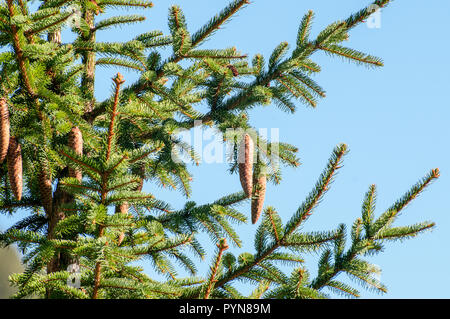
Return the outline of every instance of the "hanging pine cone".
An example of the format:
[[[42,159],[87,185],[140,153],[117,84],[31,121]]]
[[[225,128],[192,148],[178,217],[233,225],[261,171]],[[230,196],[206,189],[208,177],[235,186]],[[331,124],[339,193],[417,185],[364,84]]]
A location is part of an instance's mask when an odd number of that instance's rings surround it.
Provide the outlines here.
[[[266,187],[267,177],[266,179],[266,174],[260,174],[260,175],[255,182],[255,190],[251,203],[251,210],[252,224],[255,224],[259,218],[261,214],[263,207],[265,197]]]
[[[128,202],[123,202],[118,208],[116,205],[116,212],[120,212],[122,214],[128,214],[129,205]],[[125,237],[124,231],[119,234],[117,245],[120,246],[123,241]]]
[[[120,246],[123,241],[125,237],[125,235],[122,231],[119,235],[117,245]]]
[[[41,168],[41,170],[39,174],[39,185],[40,193],[42,204],[46,213],[47,216],[51,216],[52,208],[52,182],[51,178],[44,168]]]
[[[74,126],[69,134],[68,143],[69,147],[74,150],[76,154],[81,155],[82,155],[83,151],[83,141],[82,134],[79,128]],[[82,174],[80,170],[78,169],[70,168],[69,166],[69,177],[73,177],[77,179],[81,182],[82,178]]]
[[[23,180],[22,169],[22,160],[21,147],[16,138],[14,137],[10,137],[8,152],[7,157],[8,174],[11,188],[16,199],[20,202],[22,195]]]
[[[243,189],[247,197],[251,198],[253,184],[252,181],[253,159],[254,145],[253,141],[250,135],[246,134],[245,135],[240,145],[239,150],[238,162],[240,181]]]
[[[10,137],[10,129],[9,112],[7,103],[5,98],[1,98],[0,101],[0,163],[2,163],[6,157],[8,150],[9,143]]]

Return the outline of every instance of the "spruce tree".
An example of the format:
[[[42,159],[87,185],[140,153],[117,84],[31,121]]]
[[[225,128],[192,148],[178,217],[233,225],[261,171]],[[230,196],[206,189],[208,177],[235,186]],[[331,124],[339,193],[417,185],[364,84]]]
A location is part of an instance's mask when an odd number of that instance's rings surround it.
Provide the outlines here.
[[[196,32],[191,31],[180,7],[171,6],[168,15],[169,35],[156,30],[144,33],[126,42],[98,42],[96,32],[108,32],[112,27],[144,21],[141,15],[102,17],[105,12],[113,12],[116,7],[149,9],[153,4],[146,0],[49,0],[34,2],[26,0],[5,0],[0,7],[0,44],[2,48],[0,78],[0,179],[2,184],[0,206],[1,213],[13,214],[19,210],[28,210],[28,216],[0,234],[0,243],[5,246],[17,243],[23,253],[24,271],[9,278],[19,291],[13,297],[73,298],[326,298],[330,291],[357,298],[359,291],[338,278],[343,273],[358,280],[363,286],[385,292],[386,288],[375,276],[379,269],[363,258],[382,252],[388,242],[413,237],[435,226],[431,221],[407,226],[391,226],[402,210],[439,176],[439,169],[433,169],[398,200],[378,216],[375,212],[376,186],[371,184],[363,200],[361,216],[348,227],[343,224],[330,231],[305,232],[301,229],[329,189],[348,150],[345,144],[337,145],[312,190],[288,220],[283,222],[275,207],[263,207],[267,182],[279,183],[280,169],[275,163],[298,167],[297,147],[284,143],[269,143],[250,126],[248,111],[258,106],[272,104],[291,114],[297,110],[297,101],[313,108],[326,92],[312,77],[322,69],[311,58],[319,50],[368,67],[382,67],[381,59],[343,45],[351,30],[370,16],[373,7],[369,6],[343,20],[334,22],[311,38],[314,14],[311,10],[303,16],[292,51],[286,42],[281,42],[267,59],[258,54],[251,58],[234,48],[207,49],[202,44],[247,4],[248,0],[234,0]],[[181,129],[191,129],[199,123],[217,128],[234,151],[230,173],[238,173],[244,189],[202,206],[189,201],[177,211],[154,195],[144,192],[144,182],[180,189],[189,197],[191,176],[186,163],[176,160],[174,149],[187,154],[196,162],[199,156],[175,135]],[[95,99],[95,67],[104,65],[133,70],[139,74],[138,80],[131,84],[119,73],[110,81],[114,92],[102,102]],[[244,252],[236,255],[228,251],[230,245],[240,248],[242,243],[236,227],[251,220],[255,224],[254,253]],[[309,273],[303,263],[303,255],[321,252],[317,274]],[[151,260],[155,272],[166,276],[164,280],[158,280],[145,273],[138,264],[145,258]],[[244,281],[255,285],[254,293],[245,297],[235,284]],[[207,256],[211,267],[207,274],[198,274],[198,262]],[[65,43],[60,31],[68,27],[77,37],[70,43]],[[240,212],[235,205],[251,200],[251,212]],[[203,244],[197,238],[206,232],[213,244]],[[384,8],[390,0],[376,0],[372,5]],[[216,248],[211,257],[206,250],[214,244]],[[168,57],[162,53],[164,48],[173,49]],[[180,271],[186,271],[188,276],[179,276]],[[281,268],[288,265],[290,273]],[[227,134],[229,128],[237,129]]]

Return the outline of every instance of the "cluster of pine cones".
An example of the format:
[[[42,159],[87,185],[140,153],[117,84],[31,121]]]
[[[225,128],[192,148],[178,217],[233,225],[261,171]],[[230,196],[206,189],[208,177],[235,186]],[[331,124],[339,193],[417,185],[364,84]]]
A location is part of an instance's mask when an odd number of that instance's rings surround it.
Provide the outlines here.
[[[7,159],[8,176],[11,189],[16,199],[20,201],[22,197],[23,182],[22,155],[21,146],[17,138],[10,135],[10,124],[8,104],[5,98],[0,98],[0,163]],[[51,175],[48,168],[45,163],[41,163],[41,169],[38,176],[39,180],[39,185],[42,203],[47,216],[52,212],[52,184]],[[82,155],[83,145],[83,141],[81,132],[78,127],[73,127],[70,133],[68,142],[69,147],[73,149],[78,155]],[[74,177],[81,181],[82,177],[81,172],[75,169],[69,168],[69,176]]]
[[[265,173],[253,168],[254,154],[254,143],[252,138],[249,134],[245,134],[240,144],[239,151],[238,162],[240,181],[244,191],[248,198],[251,198],[251,211],[252,223],[255,224],[260,216],[262,211],[265,195],[267,178]]]

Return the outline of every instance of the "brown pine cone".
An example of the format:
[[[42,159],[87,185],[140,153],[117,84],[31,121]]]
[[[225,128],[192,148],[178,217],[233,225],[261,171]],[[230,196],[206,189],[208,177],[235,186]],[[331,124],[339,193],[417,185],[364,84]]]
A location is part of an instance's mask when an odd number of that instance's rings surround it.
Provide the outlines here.
[[[125,235],[122,231],[119,235],[118,241],[117,244],[119,247],[123,241],[125,237]]]
[[[128,214],[129,205],[127,202],[123,202],[118,208],[116,205],[116,212],[120,212],[122,214]],[[120,246],[123,241],[123,240],[125,236],[124,232],[122,232],[119,234],[118,241],[117,245]]]
[[[265,196],[267,179],[265,174],[260,174],[259,178],[255,182],[255,192],[252,199],[251,204],[251,210],[252,224],[255,224],[259,218],[261,214],[263,207]]]
[[[234,77],[235,75],[235,77],[239,75],[239,73],[236,67],[230,64],[228,66],[227,64],[227,69],[228,67],[231,71],[233,75]]]
[[[68,146],[74,150],[76,154],[81,155],[83,154],[83,141],[82,134],[79,128],[74,126],[69,134],[68,142]],[[80,170],[78,169],[70,168],[69,166],[69,177],[73,177],[78,179],[81,183],[82,178],[82,174]]]
[[[21,147],[16,138],[14,137],[10,137],[8,152],[7,157],[8,174],[11,187],[14,195],[19,202],[22,196],[23,181],[22,160]]]
[[[39,183],[40,193],[42,204],[46,213],[47,216],[51,216],[52,208],[52,182],[51,178],[44,168],[41,168],[41,172],[39,174]]]
[[[251,198],[253,183],[252,179],[253,165],[253,160],[254,144],[252,138],[246,133],[239,148],[238,164],[240,181],[243,189],[247,197]]]
[[[1,98],[0,101],[0,163],[2,163],[6,157],[7,155],[10,137],[10,129],[9,112],[7,102],[5,98]]]

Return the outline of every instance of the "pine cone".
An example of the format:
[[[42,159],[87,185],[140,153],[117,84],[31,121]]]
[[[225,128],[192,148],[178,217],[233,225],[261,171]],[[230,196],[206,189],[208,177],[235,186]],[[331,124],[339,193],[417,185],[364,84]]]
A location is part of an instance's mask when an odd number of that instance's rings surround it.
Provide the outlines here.
[[[39,183],[40,193],[42,204],[46,213],[47,216],[51,216],[53,199],[52,198],[52,182],[51,178],[44,168],[41,168],[41,172],[39,174]]]
[[[235,77],[239,75],[239,73],[236,67],[230,64],[228,66],[227,64],[227,69],[228,67],[231,71],[233,75],[234,77],[235,75]]]
[[[128,214],[129,205],[127,202],[123,202],[117,209],[117,205],[116,208],[116,212],[118,212],[118,211],[122,214]],[[117,245],[120,246],[123,241],[123,240],[125,236],[124,232],[121,232],[119,235]]]
[[[68,142],[68,146],[74,150],[76,154],[81,155],[83,154],[83,141],[82,134],[79,128],[74,126],[69,134]],[[73,177],[78,179],[81,183],[82,178],[82,174],[80,170],[78,169],[74,169],[69,167],[69,177]]]
[[[118,241],[117,244],[119,247],[123,241],[125,237],[125,235],[122,231],[119,235]]]
[[[246,133],[240,145],[239,150],[238,162],[240,181],[243,189],[246,195],[250,198],[251,196],[253,184],[252,182],[253,160],[254,144],[252,138]]]
[[[262,211],[265,197],[267,179],[265,174],[261,174],[255,183],[255,192],[251,202],[251,210],[252,224],[255,224],[259,218]]]
[[[10,129],[9,112],[7,103],[5,98],[1,98],[0,101],[0,163],[2,163],[6,157],[7,153],[8,153],[8,149],[10,137]]]
[[[16,138],[14,137],[10,137],[8,152],[7,157],[8,174],[11,187],[14,195],[19,202],[22,196],[23,181],[22,168],[22,160],[21,147]]]

